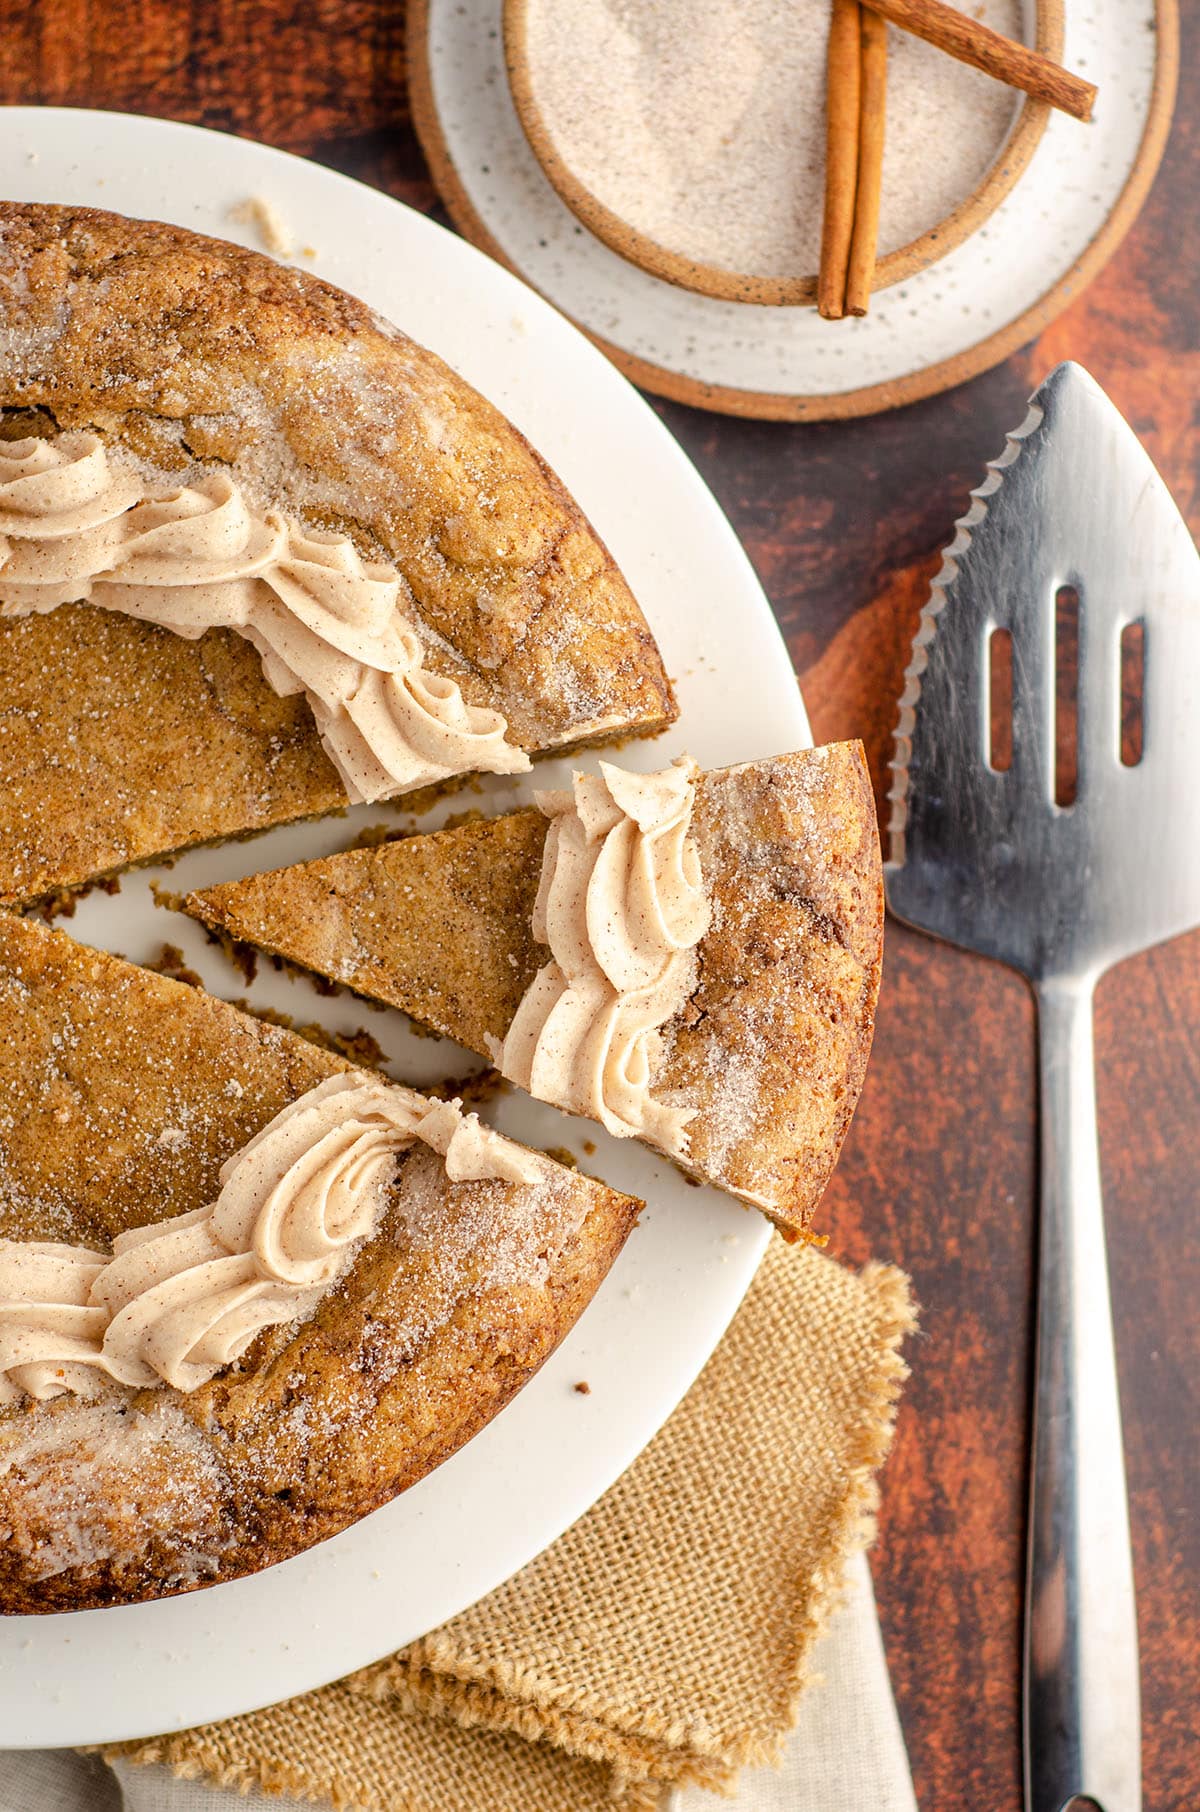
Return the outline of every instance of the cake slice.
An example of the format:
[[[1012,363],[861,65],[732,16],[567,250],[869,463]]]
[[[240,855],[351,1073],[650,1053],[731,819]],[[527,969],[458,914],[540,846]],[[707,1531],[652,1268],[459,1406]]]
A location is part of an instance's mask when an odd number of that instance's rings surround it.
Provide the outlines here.
[[[7,913],[0,916],[0,1612],[48,1612],[153,1598],[251,1572],[312,1546],[388,1500],[443,1461],[497,1412],[542,1363],[590,1299],[635,1221],[637,1202],[494,1134],[447,1103],[433,1103],[221,1002]],[[197,1325],[195,1279],[221,1277],[220,1308]],[[158,1254],[213,1239],[212,1265],[164,1263]],[[355,1132],[333,1185],[323,1153]],[[315,1113],[327,1138],[315,1166],[304,1127]],[[267,1203],[281,1140],[295,1164]],[[284,1217],[269,1238],[261,1229],[283,1201]],[[184,1300],[159,1300],[169,1284]]]
[[[585,831],[556,796],[533,808],[344,853],[190,894],[184,908],[220,937],[253,945],[390,1006],[494,1060],[525,1087],[663,1149],[694,1175],[762,1208],[788,1235],[802,1234],[828,1179],[862,1086],[880,974],[883,906],[879,850],[871,789],[860,745],[847,742],[699,775],[693,783],[686,840],[699,871],[690,953],[674,936],[672,994],[639,1020],[615,1057],[611,1039],[603,1056],[614,1076],[607,1096],[575,1081],[539,1086],[549,1046],[596,1051],[621,1009],[596,980],[598,1006],[582,1029],[564,1026],[563,976],[548,976],[547,944],[535,937],[535,921],[555,918],[553,888],[539,899],[549,827],[572,822],[583,846]],[[605,795],[594,843],[626,863],[632,822]],[[673,804],[662,821],[668,839],[655,858],[681,898],[689,884],[675,876],[680,834]],[[644,781],[602,764],[609,783],[648,824]],[[665,776],[672,799],[681,797],[678,768]],[[537,995],[550,982],[550,1009]],[[581,998],[594,982],[584,973]]]
[[[649,628],[612,559],[559,481],[511,423],[437,358],[331,285],[261,255],[178,228],[87,209],[2,203],[0,215],[0,771],[0,902],[24,902],[190,845],[244,834],[472,771],[513,771],[542,751],[657,731],[675,717],[673,696]]]

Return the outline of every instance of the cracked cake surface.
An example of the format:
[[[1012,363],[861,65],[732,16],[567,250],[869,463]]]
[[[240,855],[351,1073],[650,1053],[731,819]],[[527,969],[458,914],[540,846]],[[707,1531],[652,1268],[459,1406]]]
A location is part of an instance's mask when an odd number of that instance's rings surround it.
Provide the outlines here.
[[[713,919],[697,948],[697,979],[683,1007],[668,1024],[653,1087],[656,1098],[695,1109],[684,1168],[759,1206],[789,1234],[803,1233],[828,1179],[861,1089],[871,1038],[881,965],[883,902],[880,856],[870,782],[860,744],[836,744],[699,775],[691,824]],[[531,930],[548,822],[540,811],[529,809],[312,861],[192,893],[184,906],[218,935],[265,949],[366,996],[403,1009],[420,1022],[486,1055],[505,1037],[527,988],[547,957]]]
[[[675,717],[674,699],[650,630],[612,559],[560,482],[512,424],[440,360],[334,287],[255,252],[171,226],[87,209],[0,203],[0,432],[10,440],[88,428],[151,488],[187,485],[212,472],[230,473],[254,507],[285,512],[311,529],[348,535],[364,558],[394,566],[429,663],[460,687],[467,704],[502,712],[514,743],[531,753],[659,730]],[[23,901],[183,847],[337,809],[347,798],[303,699],[275,697],[250,649],[226,628],[191,642],[158,627],[77,604],[0,624],[0,791],[11,804],[0,827],[0,900]]]
[[[535,1186],[493,1180],[450,1183],[441,1159],[419,1143],[400,1157],[380,1220],[344,1276],[301,1323],[265,1329],[241,1359],[192,1392],[105,1386],[93,1402],[70,1395],[0,1407],[0,1610],[11,1613],[75,1609],[158,1597],[258,1570],[332,1535],[425,1475],[488,1421],[543,1362],[586,1304],[622,1245],[641,1204],[544,1157]],[[307,1090],[353,1066],[288,1031],[36,924],[0,912],[0,1238],[84,1244],[103,1251],[126,1229],[189,1213],[214,1199],[220,1164]]]

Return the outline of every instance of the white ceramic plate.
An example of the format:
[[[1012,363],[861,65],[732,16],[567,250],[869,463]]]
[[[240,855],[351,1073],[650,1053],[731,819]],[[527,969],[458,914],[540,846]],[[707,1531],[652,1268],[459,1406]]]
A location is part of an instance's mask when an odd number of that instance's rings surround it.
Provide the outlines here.
[[[584,229],[544,175],[517,119],[505,68],[500,27],[503,0],[411,0],[410,57],[415,116],[439,184],[460,228],[488,246],[608,348],[637,381],[668,396],[736,413],[809,419],[866,413],[933,393],[1005,357],[1070,300],[1132,220],[1161,153],[1174,92],[1177,40],[1176,0],[1066,0],[1064,63],[1100,88],[1091,125],[1052,113],[1028,167],[1010,195],[974,234],[945,257],[874,297],[867,318],[830,324],[808,307],[776,307],[721,301],[684,290],[629,263]]]
[[[715,1191],[694,1189],[648,1153],[532,1103],[508,1096],[484,1110],[508,1131],[535,1143],[598,1148],[582,1162],[649,1204],[615,1269],[569,1339],[515,1402],[460,1453],[397,1501],[309,1553],[250,1578],[157,1604],[54,1616],[0,1618],[0,1748],[107,1742],[236,1715],[338,1678],[424,1633],[505,1580],[581,1515],[637,1455],[688,1389],[742,1298],[768,1237],[766,1223]],[[503,407],[558,469],[614,552],[644,607],[678,687],[682,720],[666,738],[625,751],[630,765],[658,766],[686,748],[708,767],[805,745],[808,725],[788,657],[763,594],[732,531],[691,465],[637,393],[571,325],[510,275],[455,237],[376,191],[257,144],[148,119],[62,110],[0,109],[2,191],[12,198],[94,204],[246,240],[227,210],[250,195],[265,196],[315,257],[305,262],[434,348]],[[244,995],[242,980],[188,919],[154,907],[151,870],[125,878],[118,896],[89,896],[66,927],[79,938],[146,960],[174,942],[216,994]],[[339,1030],[365,1025],[383,1046],[395,1076],[420,1084],[478,1066],[452,1045],[415,1037],[400,1015],[318,995],[309,984],[266,971],[250,998]],[[178,890],[333,851],[389,812],[377,806],[222,849],[195,852],[159,878]],[[513,802],[518,790],[499,781],[486,787],[498,807]],[[538,784],[556,784],[554,767],[539,766]]]

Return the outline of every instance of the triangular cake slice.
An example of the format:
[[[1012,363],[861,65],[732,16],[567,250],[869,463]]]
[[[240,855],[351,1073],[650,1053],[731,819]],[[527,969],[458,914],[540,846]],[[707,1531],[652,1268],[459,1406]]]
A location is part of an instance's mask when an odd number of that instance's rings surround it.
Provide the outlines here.
[[[420,785],[451,770],[509,771],[539,752],[658,731],[676,715],[672,692],[648,626],[612,559],[558,479],[502,414],[437,358],[345,294],[310,275],[220,240],[90,209],[1,203],[0,216],[0,732],[0,902],[24,902],[193,844],[236,836]],[[403,666],[402,711],[391,711],[346,669],[349,656],[384,684]],[[332,654],[314,680],[313,601],[333,628]],[[377,731],[369,757],[359,745],[373,712]]]
[[[478,1430],[538,1368],[587,1303],[628,1234],[640,1204],[437,1105],[210,997],[3,912],[0,919],[0,1612],[45,1612],[152,1598],[255,1571],[330,1536],[422,1477]],[[80,1345],[114,1342],[128,1285],[98,1284],[152,1249],[129,1231],[165,1220],[154,1251],[206,1235],[205,1205],[227,1205],[229,1164],[261,1194],[271,1127],[333,1091],[335,1141],[346,1134],[342,1086],[429,1123],[395,1154],[371,1114],[363,1138],[384,1140],[374,1219],[367,1233],[343,1220],[364,1185],[355,1146],[348,1197],[330,1189],[328,1223],[345,1247],[336,1280],[276,1311],[270,1285],[250,1287],[254,1314],[265,1291],[268,1324],[232,1364],[213,1357],[208,1329],[197,1336],[179,1386],[131,1387],[78,1362]],[[108,1306],[51,1309],[24,1278],[82,1263],[86,1272],[75,1300]],[[133,1302],[136,1350],[165,1372],[170,1339],[141,1309],[156,1299],[149,1288]],[[312,1267],[311,1228],[283,1228],[286,1264]],[[118,1365],[131,1365],[128,1332]],[[37,1348],[48,1333],[65,1346]],[[222,1255],[216,1273],[240,1263]]]
[[[788,1234],[803,1232],[830,1174],[863,1083],[880,974],[883,905],[879,848],[871,789],[860,745],[846,742],[703,774],[695,782],[690,828],[709,911],[686,993],[653,1045],[650,1096],[690,1115],[685,1138],[664,1147],[693,1174],[761,1207]],[[496,1057],[548,956],[533,932],[549,819],[535,808],[344,853],[193,893],[184,907],[219,936],[257,946],[409,1015],[480,1053]]]

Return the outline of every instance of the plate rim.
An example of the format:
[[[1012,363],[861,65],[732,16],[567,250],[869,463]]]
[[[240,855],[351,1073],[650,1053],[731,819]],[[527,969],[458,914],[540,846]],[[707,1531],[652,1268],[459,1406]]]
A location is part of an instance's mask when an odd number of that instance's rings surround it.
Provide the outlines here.
[[[1162,160],[1174,112],[1180,65],[1180,0],[1153,0],[1156,36],[1155,71],[1146,119],[1135,160],[1110,213],[1086,248],[1049,291],[1003,327],[964,350],[902,377],[835,394],[799,394],[744,389],[690,378],[628,352],[567,316],[635,384],[667,399],[718,413],[752,419],[803,422],[853,419],[889,410],[936,395],[988,370],[1032,340],[1066,308],[1112,257],[1139,215]],[[440,196],[456,227],[467,239],[531,287],[537,288],[509,257],[472,202],[451,157],[435,102],[429,48],[429,27],[433,0],[409,0],[406,34],[409,97],[413,123]]]

